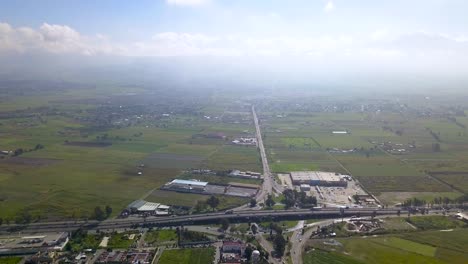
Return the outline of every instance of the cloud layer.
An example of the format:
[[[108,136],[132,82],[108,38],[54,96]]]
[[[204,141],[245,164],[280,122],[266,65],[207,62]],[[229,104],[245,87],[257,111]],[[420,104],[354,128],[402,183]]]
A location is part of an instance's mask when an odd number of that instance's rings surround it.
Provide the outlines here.
[[[110,38],[103,35],[85,36],[69,26],[44,23],[37,29],[26,27],[13,27],[6,23],[0,23],[0,54],[17,54],[40,53],[83,55],[89,56],[100,55],[147,57],[154,56],[207,56],[224,57],[228,56],[245,57],[267,56],[272,57],[281,57],[299,61],[309,60],[319,64],[336,64],[338,68],[343,61],[353,64],[365,63],[370,64],[391,65],[395,67],[404,66],[409,62],[419,67],[438,67],[453,68],[468,66],[468,40],[466,36],[449,36],[441,34],[422,32],[412,32],[405,34],[391,34],[383,29],[367,35],[311,36],[282,36],[260,37],[237,35],[213,35],[173,32],[161,32],[141,41],[124,43],[114,41]]]
[[[208,0],[166,0],[167,3],[171,5],[188,6],[195,6],[207,4],[210,1]]]

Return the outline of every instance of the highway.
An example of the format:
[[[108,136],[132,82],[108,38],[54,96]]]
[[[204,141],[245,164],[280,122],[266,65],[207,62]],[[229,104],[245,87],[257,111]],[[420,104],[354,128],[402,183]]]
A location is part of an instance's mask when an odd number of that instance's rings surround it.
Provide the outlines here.
[[[31,233],[67,231],[75,230],[79,228],[90,230],[102,230],[125,229],[145,225],[153,225],[162,227],[167,226],[194,225],[199,224],[219,223],[220,219],[225,218],[232,222],[249,222],[270,220],[294,220],[335,218],[340,216],[340,208],[324,208],[313,210],[304,209],[282,210],[263,210],[253,211],[251,210],[237,211],[232,214],[220,213],[213,213],[194,215],[163,217],[157,217],[139,218],[133,217],[121,219],[111,219],[100,222],[95,220],[85,221],[42,222],[25,225],[4,225],[0,226],[0,233],[22,232],[27,233]],[[393,215],[397,214],[398,209],[384,209],[361,208],[357,209],[347,209],[343,212],[345,217],[354,215],[369,216],[375,211],[377,215]],[[402,215],[408,214],[406,210],[399,210]]]
[[[257,114],[253,105],[252,107],[252,113],[254,121],[256,132],[257,143],[259,150],[262,162],[263,170],[263,180],[264,178],[262,189],[258,193],[256,199],[258,203],[263,202],[268,194],[272,194],[273,191],[281,192],[275,182],[271,173],[265,149],[263,142],[261,131]]]

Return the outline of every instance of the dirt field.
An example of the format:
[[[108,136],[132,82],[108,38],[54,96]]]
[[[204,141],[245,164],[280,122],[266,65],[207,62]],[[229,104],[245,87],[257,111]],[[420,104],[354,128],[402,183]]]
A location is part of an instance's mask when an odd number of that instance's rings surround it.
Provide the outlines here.
[[[104,147],[108,147],[112,145],[112,143],[108,142],[93,142],[75,141],[70,141],[72,142],[67,142],[63,144],[70,146],[87,147],[99,147],[97,148]]]

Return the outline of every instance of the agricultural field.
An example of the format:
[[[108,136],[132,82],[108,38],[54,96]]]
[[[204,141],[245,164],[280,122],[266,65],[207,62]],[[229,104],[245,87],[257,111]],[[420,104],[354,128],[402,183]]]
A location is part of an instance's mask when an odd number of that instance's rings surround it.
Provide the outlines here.
[[[22,259],[22,257],[0,257],[0,264],[15,264],[19,263]]]
[[[333,252],[329,252],[321,250],[311,250],[307,252],[304,255],[303,263],[308,264],[359,264],[363,262],[361,262],[349,257],[343,255],[337,254]]]
[[[385,218],[382,226],[385,230],[386,235],[358,236],[347,237],[346,233],[340,235],[338,230],[334,230],[340,238],[333,240],[314,239],[309,241],[308,249],[314,248],[315,250],[308,250],[304,257],[304,261],[330,261],[330,263],[447,263],[465,263],[468,253],[466,246],[468,237],[468,230],[465,223],[450,217],[442,216],[412,216],[409,221],[405,218],[401,217],[397,218]],[[436,231],[426,231],[431,229]]]
[[[419,229],[423,230],[442,229],[449,229],[467,227],[468,225],[465,223],[461,221],[451,217],[443,216],[427,216],[429,217],[421,216],[415,216],[411,218],[407,221]]]
[[[358,111],[328,112],[313,112],[287,111],[288,106],[282,105],[280,112],[275,112],[272,106],[265,107],[264,111],[259,110],[265,136],[264,141],[273,172],[285,172],[297,170],[318,170],[333,171],[354,176],[369,191],[392,204],[403,202],[393,198],[385,199],[392,194],[405,193],[411,197],[426,196],[430,202],[434,197],[448,197],[452,199],[460,196],[467,190],[466,183],[468,152],[467,130],[450,119],[437,115],[418,118],[419,110],[410,110],[406,113],[394,110],[374,112]],[[442,106],[435,105],[431,111],[444,111]],[[467,121],[457,117],[458,122]],[[334,131],[342,131],[347,133],[334,133]]]
[[[183,249],[179,249],[165,250],[161,256],[158,263],[161,264],[201,264],[212,263],[214,258],[215,249],[210,247],[211,248],[205,248]]]
[[[233,139],[254,131],[250,112],[242,110],[228,121],[203,118],[201,111],[206,115],[215,116],[225,115],[223,107],[204,108],[205,102],[189,102],[171,97],[156,104],[144,96],[137,95],[124,97],[118,94],[142,91],[136,88],[126,91],[105,88],[88,91],[84,90],[72,99],[66,96],[76,93],[69,91],[60,97],[52,93],[40,98],[33,103],[20,96],[15,104],[2,105],[0,124],[0,150],[22,152],[0,156],[0,217],[11,223],[24,221],[16,216],[26,213],[31,221],[71,218],[92,218],[95,206],[103,208],[108,205],[114,209],[111,217],[116,215],[132,201],[138,199],[146,199],[171,205],[191,205],[198,200],[206,200],[207,196],[158,191],[161,186],[181,174],[183,170],[191,168],[252,170],[262,172],[257,148],[236,146],[230,143]],[[231,206],[244,200],[226,199],[225,204]],[[235,120],[242,120],[236,125]]]

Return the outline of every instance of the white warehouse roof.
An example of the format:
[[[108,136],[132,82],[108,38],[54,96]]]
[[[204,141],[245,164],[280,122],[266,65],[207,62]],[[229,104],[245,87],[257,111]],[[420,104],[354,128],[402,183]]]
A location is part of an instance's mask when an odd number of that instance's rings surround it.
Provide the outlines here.
[[[172,181],[171,184],[181,184],[185,185],[200,186],[205,186],[209,183],[208,182],[194,181],[188,180],[184,180],[176,179]]]
[[[146,202],[144,205],[138,208],[138,211],[154,211],[161,205],[158,203]]]

